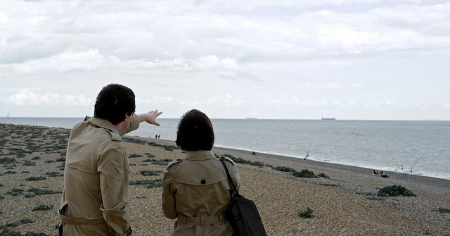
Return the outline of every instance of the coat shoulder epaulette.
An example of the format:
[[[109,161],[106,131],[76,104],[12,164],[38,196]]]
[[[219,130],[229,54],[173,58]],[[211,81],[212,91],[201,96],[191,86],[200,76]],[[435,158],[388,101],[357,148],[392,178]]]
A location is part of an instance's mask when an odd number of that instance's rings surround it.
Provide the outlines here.
[[[167,169],[176,164],[181,162],[182,160],[183,159],[178,159],[176,160],[175,160],[169,163],[166,168]]]
[[[118,134],[112,131],[113,130],[106,129],[109,134],[110,132],[111,138],[111,140],[114,141],[122,141],[122,137]]]
[[[230,158],[225,156],[221,156],[221,158],[225,159],[224,160],[228,161],[234,165],[235,165],[234,161]]]

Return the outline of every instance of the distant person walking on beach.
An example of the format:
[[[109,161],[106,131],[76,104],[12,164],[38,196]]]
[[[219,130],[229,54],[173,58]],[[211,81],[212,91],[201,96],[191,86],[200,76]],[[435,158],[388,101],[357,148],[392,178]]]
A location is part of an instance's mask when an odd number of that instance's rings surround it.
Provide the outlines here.
[[[67,151],[64,175],[64,186],[59,213],[62,223],[59,229],[59,235],[73,236],[77,235],[131,235],[132,231],[126,208],[128,200],[128,175],[129,171],[128,158],[121,136],[138,128],[140,122],[144,121],[154,125],[159,126],[155,119],[162,113],[157,110],[138,115],[134,114],[135,110],[135,96],[132,90],[122,85],[116,84],[111,84],[104,87],[97,96],[94,112],[94,117],[86,117],[84,121],[75,125],[70,134]]]
[[[230,199],[229,192],[229,185],[225,171],[220,159],[216,158],[211,150],[213,146],[215,138],[211,121],[205,114],[198,110],[193,109],[184,114],[179,123],[178,127],[176,143],[187,154],[184,158],[169,163],[164,173],[162,196],[162,206],[165,216],[170,219],[177,219],[174,223],[170,232],[171,236],[186,235],[219,236],[231,236],[233,233],[232,225],[226,220],[224,213],[229,204]],[[225,162],[233,180],[239,189],[240,183],[240,177],[236,167],[232,160],[227,158]]]

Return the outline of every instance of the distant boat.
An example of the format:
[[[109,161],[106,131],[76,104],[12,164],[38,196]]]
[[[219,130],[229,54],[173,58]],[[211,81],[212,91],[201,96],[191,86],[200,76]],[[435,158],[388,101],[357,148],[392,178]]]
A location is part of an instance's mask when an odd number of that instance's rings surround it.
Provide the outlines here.
[[[332,117],[323,117],[320,119],[325,120],[336,120],[336,118]]]
[[[9,117],[9,112],[6,117],[8,120],[10,116]]]
[[[255,118],[247,117],[247,120],[257,120],[257,118]]]

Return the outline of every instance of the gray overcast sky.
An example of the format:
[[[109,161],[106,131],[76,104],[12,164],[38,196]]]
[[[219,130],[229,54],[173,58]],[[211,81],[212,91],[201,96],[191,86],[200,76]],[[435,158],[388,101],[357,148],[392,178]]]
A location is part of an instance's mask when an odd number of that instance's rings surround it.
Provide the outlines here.
[[[187,109],[198,108],[213,118],[319,119],[323,116],[340,119],[401,120],[441,119],[450,121],[450,2],[434,0],[329,0],[321,1],[299,0],[260,0],[176,1],[116,0],[92,1],[0,0],[0,116],[65,117],[81,117],[92,114],[96,96],[103,86],[110,83],[121,83],[134,90],[137,98],[137,113],[157,109],[164,111],[163,118],[179,118]]]

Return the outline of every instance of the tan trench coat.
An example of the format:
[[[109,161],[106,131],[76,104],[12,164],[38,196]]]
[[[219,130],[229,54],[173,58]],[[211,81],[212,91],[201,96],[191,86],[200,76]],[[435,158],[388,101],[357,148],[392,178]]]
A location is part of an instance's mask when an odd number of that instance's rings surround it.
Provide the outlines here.
[[[59,214],[63,224],[63,235],[77,236],[82,235],[127,235],[127,230],[131,235],[131,229],[126,208],[128,200],[128,189],[129,183],[128,179],[129,167],[127,154],[120,136],[139,128],[139,118],[134,114],[128,127],[120,134],[110,121],[94,117],[86,117],[85,121],[75,125],[71,132],[68,145],[64,175],[64,187]]]
[[[176,236],[180,235],[187,236],[193,235],[197,236],[230,236],[233,232],[231,225],[225,218],[223,214],[229,204],[229,183],[223,166],[219,159],[215,157],[211,151],[196,151],[192,152],[188,152],[184,159],[178,160],[170,163],[165,171],[163,180],[162,203],[163,212],[165,216],[171,219],[178,218],[171,230],[170,235]],[[240,184],[240,176],[233,161],[227,158],[226,164],[232,178],[239,188]]]

